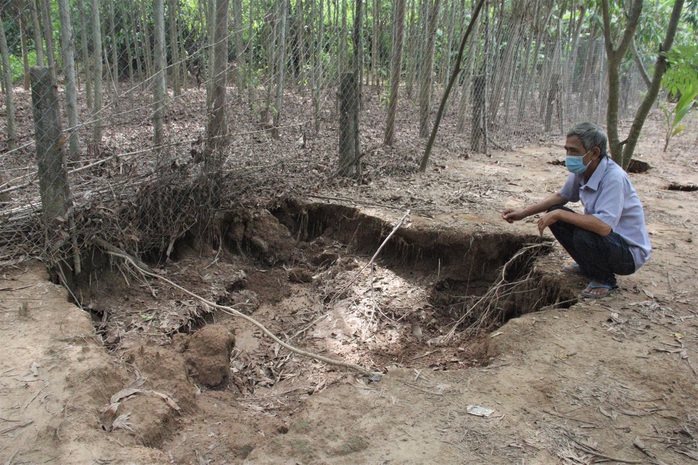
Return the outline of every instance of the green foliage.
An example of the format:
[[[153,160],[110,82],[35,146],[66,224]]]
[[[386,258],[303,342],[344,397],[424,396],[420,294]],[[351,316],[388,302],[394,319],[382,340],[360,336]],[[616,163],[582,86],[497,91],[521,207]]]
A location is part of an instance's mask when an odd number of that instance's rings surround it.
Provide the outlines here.
[[[671,138],[686,129],[685,125],[682,125],[681,122],[694,106],[696,98],[698,95],[698,84],[692,87],[684,89],[679,100],[674,108],[670,110],[666,104],[661,105],[666,120],[667,126],[665,137],[664,153],[667,149]]]
[[[22,60],[21,56],[16,56],[12,53],[9,58],[10,60],[10,66],[12,74],[12,80],[14,84],[19,83],[22,79],[24,75],[24,69]],[[36,65],[36,52],[32,50],[28,54],[28,61],[30,67]]]
[[[678,96],[678,101],[675,107],[670,111],[666,105],[662,105],[667,125],[664,150],[666,151],[671,138],[686,129],[681,122],[694,106],[696,97],[698,97],[698,44],[694,43],[675,47],[666,54],[668,69],[663,77],[662,84],[672,96]]]
[[[693,44],[679,45],[675,47],[665,55],[668,62],[668,66],[665,74],[662,80],[662,86],[666,88],[671,95],[678,95],[698,86],[698,44],[692,43]]]

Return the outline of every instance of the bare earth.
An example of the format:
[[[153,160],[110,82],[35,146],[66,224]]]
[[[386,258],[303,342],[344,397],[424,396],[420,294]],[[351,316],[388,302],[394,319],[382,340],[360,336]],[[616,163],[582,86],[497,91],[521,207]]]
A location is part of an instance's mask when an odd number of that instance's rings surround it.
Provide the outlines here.
[[[281,268],[264,269],[232,254],[218,261],[217,251],[180,250],[180,258],[166,269],[167,277],[210,298],[226,291],[252,316],[301,347],[386,373],[378,383],[351,371],[292,355],[274,344],[249,323],[215,312],[208,318],[236,336],[229,379],[222,389],[211,389],[192,377],[192,362],[201,372],[201,359],[194,359],[192,336],[167,333],[185,316],[206,313],[199,302],[152,280],[149,287],[131,275],[128,286],[117,271],[94,293],[95,308],[110,309],[110,323],[97,335],[98,317],[69,303],[64,289],[49,282],[40,263],[23,264],[2,270],[0,285],[0,463],[121,464],[572,464],[611,463],[698,464],[698,256],[693,238],[698,210],[698,192],[667,190],[669,183],[698,185],[696,131],[684,131],[663,154],[660,122],[652,121],[636,155],[652,167],[647,173],[630,175],[645,205],[653,251],[651,259],[636,275],[619,278],[620,291],[606,299],[580,301],[568,308],[546,308],[511,319],[488,335],[459,334],[447,345],[437,339],[451,329],[454,319],[429,314],[425,289],[445,270],[434,269],[415,277],[379,263],[373,273],[362,269],[372,254],[358,253],[333,240],[303,245],[299,252],[316,258],[316,268],[300,278]],[[483,236],[500,233],[534,236],[535,219],[510,226],[499,218],[499,210],[532,202],[561,186],[566,168],[550,163],[562,159],[561,137],[465,159],[459,141],[444,141],[426,174],[376,180],[366,185],[334,186],[311,201],[349,205],[393,225],[405,211],[384,207],[393,199],[397,205],[414,205],[407,228]],[[552,254],[537,262],[538,271],[577,295],[586,282],[559,273],[566,257],[556,244]],[[244,292],[230,288],[242,269],[245,273]],[[341,298],[327,298],[351,283]]]

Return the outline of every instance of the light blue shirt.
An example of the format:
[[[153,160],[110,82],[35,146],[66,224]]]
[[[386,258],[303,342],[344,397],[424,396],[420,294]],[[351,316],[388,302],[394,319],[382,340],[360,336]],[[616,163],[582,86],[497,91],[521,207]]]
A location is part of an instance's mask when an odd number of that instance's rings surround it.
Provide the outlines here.
[[[584,207],[584,214],[593,215],[611,227],[613,231],[621,236],[629,246],[634,260],[636,270],[648,260],[651,250],[651,246],[646,228],[644,213],[640,199],[631,183],[627,174],[620,166],[607,156],[602,159],[587,183],[585,185],[583,175],[570,174],[559,195],[571,202],[581,201]]]

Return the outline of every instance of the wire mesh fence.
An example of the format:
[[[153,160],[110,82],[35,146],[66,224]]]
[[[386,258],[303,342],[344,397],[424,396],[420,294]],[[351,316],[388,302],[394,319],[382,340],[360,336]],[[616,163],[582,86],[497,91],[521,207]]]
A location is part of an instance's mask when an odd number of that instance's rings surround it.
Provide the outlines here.
[[[360,177],[368,148],[380,144],[399,145],[410,140],[422,145],[432,128],[435,110],[454,67],[460,41],[475,7],[462,2],[407,1],[334,2],[322,0],[211,0],[203,3],[180,0],[0,0],[4,110],[0,122],[0,261],[14,261],[25,256],[63,256],[73,270],[97,237],[135,255],[168,254],[176,238],[206,230],[225,209],[282,198],[320,186],[337,175]],[[465,47],[460,73],[447,103],[441,131],[462,140],[466,151],[482,152],[535,140],[541,133],[562,134],[569,125],[582,120],[603,123],[606,109],[605,56],[602,32],[580,9],[540,1],[488,3]],[[638,73],[630,66],[622,79],[621,109],[627,117],[634,111],[643,86]],[[45,69],[57,92],[50,105],[41,106],[30,69]],[[64,180],[62,208],[47,209],[51,188]],[[50,153],[56,159],[43,170],[40,159]],[[57,115],[46,121],[51,110]]]

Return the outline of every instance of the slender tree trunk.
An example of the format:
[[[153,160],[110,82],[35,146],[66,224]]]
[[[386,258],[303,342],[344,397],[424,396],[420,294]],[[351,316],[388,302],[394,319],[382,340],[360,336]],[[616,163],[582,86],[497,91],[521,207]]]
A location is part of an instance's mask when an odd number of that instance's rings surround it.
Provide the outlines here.
[[[235,74],[238,99],[242,100],[244,89],[244,64],[243,37],[242,14],[242,0],[232,0],[233,16],[233,32],[235,51]]]
[[[317,134],[320,129],[321,92],[322,90],[323,66],[324,30],[324,0],[319,0],[318,14],[312,16],[317,18],[317,35],[315,55],[315,61],[313,77],[313,87],[314,129]]]
[[[472,33],[474,37],[469,47],[467,61],[467,68],[463,80],[460,103],[459,104],[459,115],[457,125],[457,132],[461,133],[465,132],[466,113],[468,108],[468,103],[471,96],[471,85],[474,75],[474,59],[477,45],[480,21],[474,23]]]
[[[109,16],[110,30],[111,59],[112,69],[112,82],[113,80],[115,91],[118,87],[119,77],[118,53],[116,40],[117,34],[115,23],[115,15],[114,0],[109,0],[109,6],[110,18]],[[115,101],[118,101],[118,90],[115,97]]]
[[[90,62],[90,57],[88,45],[88,23],[82,0],[77,0],[77,5],[79,10],[81,27],[80,28],[81,53],[82,57],[82,66],[85,84],[85,91],[86,105],[88,110],[92,109],[93,105],[92,76]]]
[[[57,278],[59,268],[61,278],[65,278],[64,285],[71,286],[73,282],[73,273],[80,274],[80,263],[77,248],[73,248],[74,256],[74,269],[70,270],[63,260],[62,252],[66,252],[69,245],[63,236],[67,229],[72,229],[73,219],[70,213],[72,204],[67,176],[60,118],[60,112],[56,81],[53,77],[50,69],[35,67],[31,69],[32,102],[35,125],[36,153],[37,167],[47,250],[54,252],[47,257],[49,272],[53,278]]]
[[[55,47],[53,37],[53,33],[52,22],[50,14],[50,9],[49,0],[39,0],[41,4],[43,32],[46,43],[46,54],[48,65],[51,70],[52,75],[55,81],[56,79],[56,72]]]
[[[20,41],[23,65],[24,72],[23,83],[24,88],[26,91],[30,90],[30,75],[28,55],[28,50],[26,36],[26,22],[24,17],[25,13],[24,6],[22,3],[20,6],[21,10],[18,16],[20,35]]]
[[[429,114],[431,93],[433,80],[432,76],[433,72],[434,53],[436,37],[440,8],[440,0],[434,0],[429,15],[426,45],[424,51],[424,65],[419,99],[420,107],[420,119],[419,136],[425,139],[429,134]]]
[[[426,146],[425,151],[420,164],[420,172],[425,172],[431,151],[448,98],[451,90],[460,72],[460,66],[462,59],[465,45],[471,33],[483,4],[485,0],[480,0],[474,11],[471,19],[461,42],[454,70],[442,97],[441,102],[429,140]]]
[[[93,125],[93,136],[90,150],[93,155],[98,155],[102,137],[102,116],[101,114],[103,101],[102,84],[103,70],[101,24],[99,7],[100,5],[100,0],[91,0],[92,16],[93,49],[92,52],[93,66],[94,98]]]
[[[36,53],[37,67],[45,67],[44,56],[44,49],[39,11],[39,2],[42,0],[28,0],[32,18],[33,26],[34,41]]]
[[[363,0],[355,0],[355,5],[354,26],[352,35],[353,51],[353,66],[355,81],[357,88],[356,94],[358,99],[359,111],[361,110],[362,90],[363,53],[363,44],[361,31],[363,22]],[[359,132],[357,123],[357,137]],[[358,141],[356,145],[358,151]]]
[[[167,66],[165,37],[164,0],[154,0],[153,4],[154,30],[154,63],[153,90],[153,120],[154,134],[153,141],[156,151],[160,156],[162,153],[162,147],[165,141],[164,128],[164,118],[166,110],[166,78]]]
[[[396,0],[395,5],[395,14],[393,28],[393,51],[390,78],[390,95],[388,103],[388,109],[385,134],[384,139],[384,143],[390,146],[394,144],[395,121],[398,104],[400,79],[402,68],[402,62],[404,31],[404,27],[406,0]]]
[[[620,65],[630,45],[636,30],[643,5],[643,0],[633,0],[627,13],[627,21],[624,34],[617,48],[613,42],[611,27],[611,19],[608,0],[602,0],[602,4],[604,41],[608,60],[607,68],[608,76],[608,86],[607,127],[610,153],[615,161],[622,165],[623,159],[622,145],[618,135],[618,113],[620,78]],[[678,0],[681,4],[683,0]]]
[[[637,110],[627,138],[622,150],[622,156],[620,159],[621,165],[625,170],[629,166],[644,123],[648,114],[658,95],[662,78],[666,70],[667,64],[665,53],[671,50],[674,40],[684,3],[684,0],[676,0],[674,4],[672,12],[664,41],[658,54],[651,84],[645,97]]]
[[[208,121],[205,155],[205,170],[210,173],[220,171],[225,161],[225,155],[224,151],[227,133],[227,127],[225,107],[226,99],[227,69],[228,45],[227,35],[228,29],[228,16],[229,0],[217,0],[213,18],[215,25],[214,34],[211,40],[214,51],[214,59],[211,66],[213,83],[211,93],[211,99],[212,103]]]
[[[141,24],[141,35],[143,38],[143,47],[145,63],[145,72],[146,76],[144,80],[150,78],[155,74],[153,70],[153,58],[151,52],[150,31],[147,20],[147,4],[146,0],[142,0],[140,3],[139,17]]]
[[[134,83],[134,74],[133,59],[134,57],[132,47],[136,40],[136,38],[132,36],[130,29],[130,18],[133,13],[128,8],[125,2],[120,3],[122,22],[122,31],[124,35],[126,46],[127,62],[127,69],[130,87],[133,87]]]
[[[276,71],[277,72],[276,79],[275,106],[273,120],[272,136],[275,140],[279,138],[279,134],[280,118],[282,109],[283,101],[286,55],[286,43],[287,15],[288,7],[287,0],[281,0],[281,6],[278,38],[279,36]]]
[[[5,15],[1,8],[0,10],[0,38],[0,53],[2,56],[3,81],[5,89],[5,102],[7,117],[7,143],[10,150],[17,149],[14,97],[12,78],[12,73],[9,58],[9,51],[3,24]]]
[[[80,146],[78,130],[78,115],[77,98],[76,79],[74,53],[73,32],[69,8],[68,0],[58,0],[60,24],[61,24],[62,48],[65,82],[66,110],[68,119],[69,141],[69,158],[74,161],[80,159]]]
[[[372,0],[372,29],[371,52],[371,72],[373,83],[374,85],[379,86],[378,70],[379,64],[379,52],[380,28],[380,0]]]
[[[139,11],[136,4],[134,4],[134,0],[128,0],[130,11],[130,17],[133,40],[136,65],[135,71],[139,79],[144,79],[145,77],[143,66],[143,59],[140,48],[140,42],[137,24],[139,16]]]
[[[175,97],[181,96],[181,88],[180,65],[178,37],[178,27],[177,16],[178,0],[169,0],[168,8],[169,28],[169,41],[171,60],[171,74],[173,93]]]

